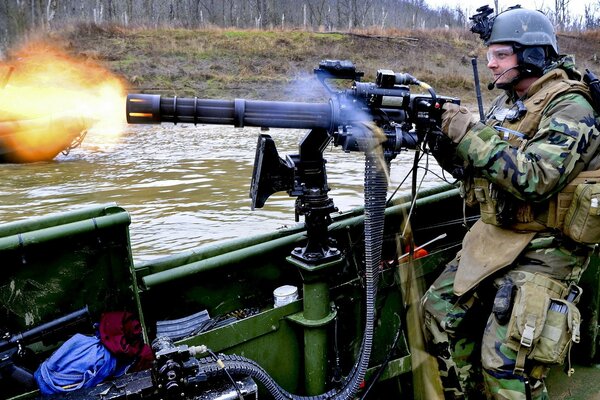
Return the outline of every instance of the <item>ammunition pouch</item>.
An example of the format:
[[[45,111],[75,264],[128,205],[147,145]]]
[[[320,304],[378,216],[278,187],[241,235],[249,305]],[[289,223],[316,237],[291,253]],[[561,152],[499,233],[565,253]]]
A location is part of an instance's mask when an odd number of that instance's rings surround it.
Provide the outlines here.
[[[524,374],[526,359],[546,365],[562,364],[571,347],[572,342],[578,343],[580,339],[580,329],[581,319],[579,311],[573,302],[563,300],[568,291],[566,285],[543,275],[520,272],[526,274],[527,281],[518,287],[512,312],[507,329],[507,346],[518,352],[515,367],[515,373]],[[530,376],[541,380],[543,376],[535,376],[537,371],[544,371],[539,368],[533,368]]]

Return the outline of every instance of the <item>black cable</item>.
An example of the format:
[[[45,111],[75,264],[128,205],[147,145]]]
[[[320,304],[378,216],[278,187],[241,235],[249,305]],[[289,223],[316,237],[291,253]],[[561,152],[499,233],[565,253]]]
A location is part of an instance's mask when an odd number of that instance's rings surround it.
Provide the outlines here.
[[[378,380],[385,369],[389,363],[392,356],[392,350],[396,347],[402,331],[402,324],[400,320],[399,322],[398,329],[395,336],[394,340],[390,349],[387,353],[386,357],[383,363],[382,363],[377,371],[370,380],[363,393],[359,400],[365,400],[368,395],[370,391]]]
[[[386,205],[390,205],[391,201],[398,191],[402,186],[409,176],[411,176],[414,168],[414,163],[413,165],[404,178],[398,185],[394,191],[392,193],[386,202]],[[425,153],[421,152],[421,157],[419,157],[419,162]]]
[[[215,361],[222,369],[229,380],[231,384],[232,384],[236,391],[240,400],[244,400],[243,396],[235,381],[229,372],[226,368],[223,362],[212,350],[208,349],[207,350],[207,351]]]
[[[445,172],[442,168],[442,176],[433,170],[427,167],[423,167],[419,164],[416,168],[426,170],[426,173],[430,173],[442,181],[448,184],[452,185],[456,184],[458,180],[451,181],[445,177]],[[385,204],[390,205],[392,200],[402,186],[408,178],[412,174],[414,166],[413,165],[401,182],[397,186],[391,194]],[[426,152],[422,152],[418,162],[425,156],[428,158],[430,154]]]

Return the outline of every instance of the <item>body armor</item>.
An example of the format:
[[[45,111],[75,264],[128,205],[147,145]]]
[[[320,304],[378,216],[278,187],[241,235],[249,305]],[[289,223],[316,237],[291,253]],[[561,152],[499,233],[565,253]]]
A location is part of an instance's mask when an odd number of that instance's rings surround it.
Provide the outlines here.
[[[577,185],[591,179],[600,179],[600,171],[573,171],[573,176],[568,178],[570,182],[566,187],[546,201],[535,203],[522,201],[503,191],[483,177],[474,177],[472,187],[474,194],[469,197],[479,203],[483,222],[519,231],[543,231],[549,229],[560,229]],[[495,127],[500,137],[515,147],[520,148],[524,147],[528,141],[536,139],[536,134],[545,109],[554,100],[567,93],[577,93],[583,95],[589,102],[590,98],[588,87],[582,82],[568,79],[566,72],[561,69],[554,69],[532,85],[529,91],[530,96],[523,102],[510,103],[507,93],[496,99],[487,116],[487,124]]]

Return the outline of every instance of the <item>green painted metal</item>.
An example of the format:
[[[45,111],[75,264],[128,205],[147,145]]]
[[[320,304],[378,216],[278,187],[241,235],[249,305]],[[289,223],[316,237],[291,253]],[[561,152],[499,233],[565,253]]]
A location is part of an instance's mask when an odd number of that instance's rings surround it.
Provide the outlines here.
[[[108,203],[104,204],[85,207],[71,211],[51,214],[44,216],[6,223],[0,225],[0,237],[3,237],[46,228],[97,217],[101,215],[105,215],[109,213],[122,212],[126,211],[115,204],[117,203]]]
[[[215,269],[226,267],[236,263],[247,262],[251,262],[254,258],[259,257],[263,254],[274,250],[291,243],[300,243],[305,237],[305,233],[298,233],[289,236],[256,244],[248,247],[221,254],[185,265],[174,266],[170,269],[166,270],[142,277],[142,281],[145,288],[149,289],[155,286],[175,280],[192,277],[197,274]]]
[[[379,377],[379,381],[383,381],[391,379],[411,372],[411,357],[410,355],[391,360],[387,365]],[[382,365],[377,365],[368,369],[366,374],[365,379],[368,380],[380,369]]]
[[[327,358],[328,342],[327,331],[322,327],[317,328],[305,328],[304,335],[304,366],[305,388],[306,394],[310,396],[320,394],[326,392]]]
[[[234,239],[202,246],[176,254],[152,260],[136,263],[136,273],[140,278],[149,275],[168,270],[216,256],[270,241],[290,237],[290,241],[295,241],[305,237],[305,227],[303,223],[292,227],[282,229],[272,232]],[[418,194],[420,199],[432,197],[432,201],[440,201],[448,197],[458,196],[458,190],[449,185],[441,185],[436,187],[424,190]],[[333,230],[344,225],[353,217],[358,217],[358,222],[363,223],[363,208],[359,207],[343,214],[332,216],[333,223],[329,230]],[[399,196],[393,200],[393,204],[401,206],[411,200],[409,195]],[[398,210],[392,205],[386,213],[396,214]],[[299,233],[298,237],[294,236]],[[436,197],[439,193],[440,197]]]
[[[241,355],[257,361],[268,370],[269,374],[286,390],[297,393],[302,390],[301,383],[303,379],[302,373],[303,355],[301,346],[297,345],[302,336],[302,330],[295,324],[289,322],[286,317],[293,314],[300,313],[302,309],[302,300],[298,300],[281,307],[268,309],[252,317],[179,341],[180,344],[195,345],[204,345],[216,352],[222,352]]]
[[[130,222],[129,213],[113,204],[108,204],[71,212],[17,222],[1,226],[0,248],[1,266],[4,272],[0,278],[0,305],[3,309],[3,326],[17,332],[48,321],[87,305],[94,316],[108,309],[122,309],[126,307],[133,311],[139,310],[136,290],[133,285],[132,260],[128,229]]]
[[[130,224],[130,215],[124,212],[104,216],[92,217],[92,218],[41,229],[12,235],[0,238],[0,251],[7,250],[11,250],[24,248],[28,246],[59,239],[96,231],[116,225]]]
[[[304,297],[303,302],[304,306],[303,317],[311,326],[304,325],[304,369],[306,380],[306,384],[305,388],[308,395],[316,395],[324,392],[326,383],[327,349],[327,332],[325,326],[323,326],[324,321],[329,321],[333,320],[329,302],[329,288],[325,281],[304,281],[303,288]],[[311,322],[317,322],[320,326],[312,326]]]
[[[329,286],[326,280],[328,269],[341,265],[343,261],[341,257],[315,264],[306,263],[290,256],[286,260],[300,269],[303,281],[303,310],[301,319],[290,315],[290,319],[303,326],[304,330],[304,358],[305,390],[308,395],[317,395],[324,392],[326,387],[328,336],[326,325],[335,319],[336,314],[330,304]]]
[[[260,241],[253,245],[202,259],[185,265],[176,265],[175,259],[170,262],[162,261],[160,271],[142,277],[142,281],[145,288],[151,288],[175,280],[186,278],[202,272],[227,266],[244,261],[250,260],[274,249],[299,243],[305,239],[305,232],[291,233],[291,234],[272,240],[267,240],[263,236]],[[425,192],[416,202],[417,207],[437,203],[446,199],[458,196],[458,189],[453,189],[435,193],[427,197]],[[332,231],[362,224],[364,220],[363,214],[333,222],[328,230]],[[400,216],[406,213],[411,205],[405,202],[386,208],[386,216]],[[144,270],[152,269],[149,265],[145,263]],[[230,246],[236,248],[240,243],[236,242]],[[198,253],[203,252],[199,248]]]
[[[290,315],[287,318],[292,321],[301,326],[308,328],[319,328],[323,327],[327,325],[333,321],[337,315],[337,313],[334,308],[334,304],[331,304],[329,313],[323,317],[318,319],[312,319],[306,318],[304,312],[299,313]]]
[[[302,300],[297,300],[284,306],[266,310],[251,318],[243,319],[228,325],[208,331],[203,334],[184,339],[177,343],[192,345],[199,345],[203,344],[210,348],[214,351],[221,352],[225,350],[248,342],[268,334],[278,331],[288,315],[301,312],[302,308]]]

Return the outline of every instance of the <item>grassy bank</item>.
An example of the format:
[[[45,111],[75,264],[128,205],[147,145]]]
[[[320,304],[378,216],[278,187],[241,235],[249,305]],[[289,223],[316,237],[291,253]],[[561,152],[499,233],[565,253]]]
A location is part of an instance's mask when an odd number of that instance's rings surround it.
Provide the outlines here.
[[[102,61],[113,71],[123,76],[131,84],[131,90],[182,96],[197,96],[207,98],[250,98],[280,100],[284,99],[309,101],[323,98],[324,92],[315,87],[312,71],[321,59],[350,59],[365,73],[365,80],[372,81],[378,68],[392,69],[396,72],[407,72],[430,84],[441,94],[461,97],[466,104],[475,104],[471,58],[478,55],[484,100],[488,100],[497,94],[484,88],[489,77],[485,64],[485,50],[477,36],[465,30],[402,31],[347,33],[321,33],[293,31],[187,30],[182,29],[132,30],[92,25],[82,25],[59,32],[56,39],[64,44],[71,52]],[[580,69],[590,68],[600,73],[600,32],[588,32],[577,36],[559,35],[561,52],[575,55]]]

